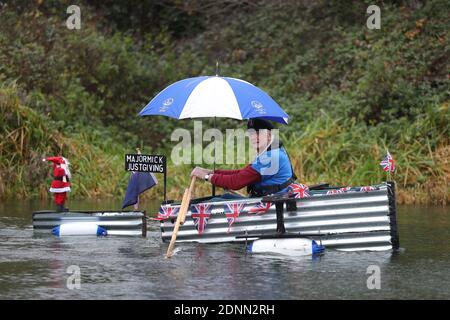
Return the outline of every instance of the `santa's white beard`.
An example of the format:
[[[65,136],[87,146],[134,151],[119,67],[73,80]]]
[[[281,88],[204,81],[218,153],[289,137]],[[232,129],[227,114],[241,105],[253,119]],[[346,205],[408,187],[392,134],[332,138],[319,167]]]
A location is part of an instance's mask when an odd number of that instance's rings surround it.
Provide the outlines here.
[[[70,164],[66,158],[63,158],[65,163],[63,164],[61,164],[61,168],[63,168],[65,172],[65,173],[70,180],[71,178],[71,173],[69,169],[69,166]]]

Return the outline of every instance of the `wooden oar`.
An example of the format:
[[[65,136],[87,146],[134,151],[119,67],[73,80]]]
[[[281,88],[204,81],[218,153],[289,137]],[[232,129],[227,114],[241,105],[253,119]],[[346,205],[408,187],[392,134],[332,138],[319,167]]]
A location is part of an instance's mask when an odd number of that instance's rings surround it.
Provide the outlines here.
[[[180,210],[178,213],[176,223],[174,228],[173,231],[170,243],[166,254],[166,258],[170,258],[173,254],[173,250],[176,242],[177,235],[180,225],[184,224],[185,220],[192,194],[194,185],[196,178],[194,175],[191,180],[190,186],[189,189],[185,189],[185,190],[182,201],[180,206]]]

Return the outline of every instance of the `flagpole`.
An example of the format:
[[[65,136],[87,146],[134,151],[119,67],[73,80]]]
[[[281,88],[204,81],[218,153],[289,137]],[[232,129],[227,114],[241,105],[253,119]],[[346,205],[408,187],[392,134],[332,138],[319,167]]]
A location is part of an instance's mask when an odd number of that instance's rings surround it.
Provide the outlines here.
[[[388,171],[389,177],[389,181],[392,181],[392,175],[391,175],[393,172],[390,167]],[[393,162],[393,159],[390,153],[389,152],[388,148],[387,151],[388,154],[392,160]]]
[[[135,205],[134,204],[134,209],[137,210],[139,209],[139,204],[140,196],[138,196],[137,199],[137,201]]]
[[[138,210],[139,206],[139,203],[140,197],[138,194],[137,199],[137,201],[135,205],[134,204],[134,209],[137,210]],[[140,154],[141,154],[140,148],[136,148],[137,153]]]
[[[396,182],[395,181],[395,176],[394,178],[395,170],[395,164],[394,160],[392,156],[387,148],[385,148],[386,152],[386,156],[385,157],[380,164],[381,165],[383,166],[383,169],[386,173],[386,178],[387,182],[390,181]]]
[[[216,160],[216,138],[214,138],[214,148],[213,152],[214,156],[213,165],[213,174],[215,170]],[[220,61],[216,60],[216,77],[220,76],[219,75],[219,62]],[[215,186],[216,185],[212,184],[212,195],[214,198],[215,194]],[[214,117],[213,122],[213,126],[215,130],[216,128],[216,117]]]
[[[215,168],[216,162],[215,164],[216,158],[216,138],[214,138],[214,148],[213,152],[214,156],[213,167],[213,173],[215,172]],[[212,184],[212,195],[214,198],[215,194],[215,186],[216,185]],[[214,129],[216,129],[216,117],[214,117]]]
[[[388,181],[391,181],[391,171],[389,166],[388,168],[387,175]],[[388,148],[386,148],[386,151],[387,155],[390,155]]]

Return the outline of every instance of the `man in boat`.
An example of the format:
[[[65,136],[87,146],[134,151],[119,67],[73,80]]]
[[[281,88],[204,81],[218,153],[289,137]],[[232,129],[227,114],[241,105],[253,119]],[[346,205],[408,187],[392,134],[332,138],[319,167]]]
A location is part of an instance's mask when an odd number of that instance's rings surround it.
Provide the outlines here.
[[[248,192],[251,197],[259,197],[276,193],[287,192],[291,184],[295,181],[296,177],[294,173],[288,156],[280,141],[276,140],[272,133],[273,125],[268,121],[257,118],[248,120],[247,127],[251,144],[257,151],[257,157],[252,163],[239,170],[217,170],[213,171],[205,168],[197,167],[191,172],[191,176],[206,180],[216,186],[231,190],[238,190],[246,186]]]
[[[51,187],[49,191],[54,194],[54,199],[56,206],[56,211],[58,212],[69,211],[64,206],[65,202],[67,198],[67,192],[71,191],[70,187],[70,183],[71,175],[69,168],[69,164],[70,164],[66,158],[59,156],[55,157],[48,157],[43,159],[44,162],[49,161],[53,163],[53,175],[54,179],[51,183]]]

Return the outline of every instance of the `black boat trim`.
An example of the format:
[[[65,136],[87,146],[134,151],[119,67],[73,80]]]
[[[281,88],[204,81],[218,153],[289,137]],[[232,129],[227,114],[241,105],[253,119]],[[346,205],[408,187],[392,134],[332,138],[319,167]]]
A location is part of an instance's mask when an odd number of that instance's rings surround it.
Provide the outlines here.
[[[400,246],[398,230],[397,221],[396,195],[395,188],[396,186],[395,181],[389,181],[388,183],[387,181],[388,189],[388,199],[390,227],[391,240],[392,246],[394,250],[399,250]]]

